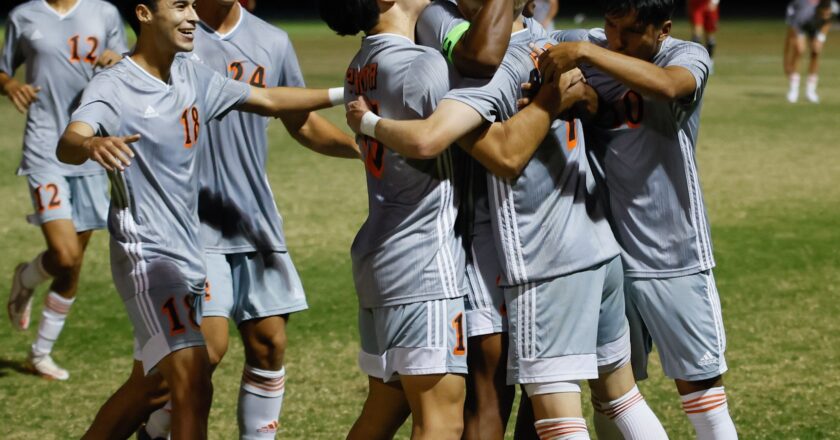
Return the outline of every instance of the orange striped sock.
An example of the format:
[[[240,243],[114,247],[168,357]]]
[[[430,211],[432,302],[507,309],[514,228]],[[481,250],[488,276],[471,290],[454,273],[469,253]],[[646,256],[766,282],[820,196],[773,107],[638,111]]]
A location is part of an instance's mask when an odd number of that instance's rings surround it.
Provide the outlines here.
[[[540,440],[561,440],[590,439],[588,432],[585,419],[581,418],[555,418],[553,419],[543,419],[536,422],[535,427]]]
[[[49,292],[45,299],[43,310],[36,340],[31,347],[33,355],[38,356],[44,356],[50,354],[54,345],[62,330],[73,303],[75,299],[66,299],[54,292]]]
[[[624,439],[631,440],[664,440],[668,438],[666,433],[661,423],[649,407],[637,387],[634,387],[624,395],[612,401],[600,405],[600,410],[612,420],[620,431]]]
[[[723,387],[715,387],[710,389],[681,396],[683,409],[695,429],[698,440],[734,440],[738,438],[737,432],[728,410],[727,396]]]

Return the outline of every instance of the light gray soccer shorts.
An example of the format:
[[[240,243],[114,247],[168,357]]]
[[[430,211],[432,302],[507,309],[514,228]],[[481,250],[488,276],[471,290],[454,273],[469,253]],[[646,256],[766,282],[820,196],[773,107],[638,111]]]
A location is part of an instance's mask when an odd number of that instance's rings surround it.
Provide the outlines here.
[[[599,366],[607,366],[628,358],[630,352],[627,322],[624,318],[624,300],[621,290],[623,275],[620,259],[616,257],[611,260],[593,268],[546,281],[505,288],[510,338],[507,381],[511,384],[542,384],[598,378]]]
[[[99,174],[80,176],[65,176],[55,173],[36,173],[27,176],[30,195],[34,210],[33,214],[27,215],[27,222],[39,226],[51,221],[62,219],[68,219],[73,221],[77,232],[106,228],[109,203],[108,189],[109,185],[107,175]]]
[[[359,327],[361,346],[359,365],[364,373],[387,382],[398,380],[400,375],[467,374],[467,345],[465,329],[468,324],[464,308],[464,298],[443,299],[386,307],[359,309]]]
[[[153,370],[161,360],[171,353],[186,348],[206,345],[200,329],[200,322],[205,294],[200,284],[187,282],[175,262],[162,258],[151,260],[137,259],[135,255],[125,251],[123,246],[111,238],[111,267],[115,286],[122,299],[133,328],[135,343],[135,359],[141,361],[146,374]]]
[[[204,305],[203,317],[224,317],[234,320],[237,325],[252,319],[283,315],[304,310],[308,307],[301,281],[288,252],[249,253],[221,254],[205,253],[208,283],[208,298]]]
[[[665,375],[670,378],[691,381],[709,379],[722,374],[727,370],[724,354],[726,341],[719,298],[713,274],[710,270],[692,275],[663,279],[625,278],[627,314],[631,329],[632,355],[633,369],[638,381],[647,378],[648,357],[654,342],[657,346]]]
[[[492,237],[487,239],[480,239],[473,240],[470,258],[467,259],[466,276],[468,283],[468,290],[465,305],[468,324],[467,329],[467,338],[509,331],[504,300],[504,290],[498,285],[502,271],[499,264],[498,257]]]

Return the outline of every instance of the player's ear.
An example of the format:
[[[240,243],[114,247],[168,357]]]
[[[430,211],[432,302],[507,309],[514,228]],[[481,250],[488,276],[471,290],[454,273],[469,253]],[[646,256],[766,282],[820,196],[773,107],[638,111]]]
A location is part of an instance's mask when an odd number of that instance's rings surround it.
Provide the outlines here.
[[[142,24],[150,24],[152,20],[153,13],[147,5],[143,4],[138,4],[135,9],[135,13],[139,22]]]
[[[668,20],[664,23],[663,23],[660,29],[660,32],[658,40],[660,43],[662,42],[669,36],[672,29],[672,20]]]

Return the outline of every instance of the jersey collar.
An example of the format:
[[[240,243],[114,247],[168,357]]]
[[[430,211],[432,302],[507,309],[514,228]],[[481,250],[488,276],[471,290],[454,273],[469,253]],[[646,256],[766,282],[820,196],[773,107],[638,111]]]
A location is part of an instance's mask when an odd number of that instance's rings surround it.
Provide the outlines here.
[[[62,14],[57,11],[45,0],[41,0],[41,1],[46,9],[53,14],[60,20],[62,20],[72,15],[79,6],[84,0],[76,0],[76,2],[66,13]]]
[[[169,90],[170,85],[164,82],[160,79],[152,75],[136,63],[130,56],[126,55],[124,58],[133,68],[140,72],[142,76],[153,82],[157,86]],[[171,72],[170,77],[171,79]],[[173,64],[174,67],[174,61]]]

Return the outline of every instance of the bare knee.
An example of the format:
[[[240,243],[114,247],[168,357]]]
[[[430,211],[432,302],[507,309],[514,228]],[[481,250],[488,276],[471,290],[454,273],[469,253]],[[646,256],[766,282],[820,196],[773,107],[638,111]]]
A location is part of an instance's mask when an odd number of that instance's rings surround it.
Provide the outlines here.
[[[80,246],[75,245],[66,244],[49,250],[55,267],[59,271],[65,273],[72,273],[77,271],[81,267],[83,256],[83,252]]]
[[[283,367],[284,361],[284,357],[287,344],[287,338],[285,330],[285,326],[274,326],[258,324],[249,326],[247,323],[241,328],[244,341],[247,363],[253,367],[270,370],[277,370]]]

